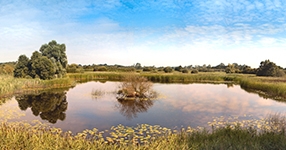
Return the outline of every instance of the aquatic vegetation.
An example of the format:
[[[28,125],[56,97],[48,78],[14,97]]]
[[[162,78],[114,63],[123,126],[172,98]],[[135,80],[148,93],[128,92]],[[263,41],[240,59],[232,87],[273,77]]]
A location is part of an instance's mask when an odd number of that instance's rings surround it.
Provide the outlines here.
[[[106,92],[102,90],[98,89],[93,89],[91,93],[93,99],[94,97],[96,99],[104,95],[105,93],[106,95]]]
[[[10,123],[4,122],[0,123],[0,148],[3,149],[284,149],[286,146],[286,134],[285,130],[286,120],[284,116],[275,114],[265,119],[249,119],[238,121],[239,117],[223,118],[225,117],[214,118],[213,122],[208,123],[212,127],[211,131],[206,128],[199,127],[195,128],[188,127],[178,130],[174,130],[159,126],[160,125],[153,125],[142,124],[135,127],[131,127],[120,125],[111,127],[111,130],[99,131],[95,128],[91,130],[84,130],[83,132],[75,134],[69,131],[65,132],[58,128],[52,128],[42,123],[38,122],[33,125],[22,122],[16,122]]]
[[[132,75],[125,76],[124,80],[123,80],[119,86],[119,89],[117,95],[117,99],[122,100],[133,100],[137,98],[138,98],[142,100],[144,99],[148,100],[154,98],[156,98],[157,94],[156,92],[152,90],[152,82],[148,81],[148,79],[144,77],[132,74]]]

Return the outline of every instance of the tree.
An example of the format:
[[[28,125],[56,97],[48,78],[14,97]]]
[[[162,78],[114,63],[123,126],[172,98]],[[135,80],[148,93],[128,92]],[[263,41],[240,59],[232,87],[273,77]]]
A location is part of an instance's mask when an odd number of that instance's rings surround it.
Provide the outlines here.
[[[136,69],[141,69],[142,67],[140,63],[136,63],[135,68]]]
[[[42,45],[40,49],[40,52],[37,51],[33,52],[33,53],[30,60],[27,56],[23,55],[20,56],[16,65],[14,72],[14,77],[27,77],[44,79],[51,79],[57,77],[61,77],[66,74],[67,62],[67,57],[65,52],[66,50],[65,44],[57,44],[57,42],[53,40],[47,44]]]
[[[181,65],[177,67],[175,67],[175,71],[181,72],[183,68]]]
[[[236,70],[235,64],[228,64],[227,68],[225,70],[226,73],[235,73],[237,69]]]
[[[32,63],[32,67],[36,74],[37,75],[33,78],[39,77],[39,78],[44,80],[49,79],[53,79],[56,71],[54,66],[51,60],[46,57],[47,56],[43,56],[37,59]]]
[[[166,67],[163,69],[165,73],[170,73],[174,70],[170,67]]]
[[[42,45],[39,51],[42,52],[42,55],[47,57],[48,59],[52,60],[52,62],[55,67],[56,72],[54,73],[59,77],[61,77],[66,74],[66,70],[68,62],[67,59],[66,52],[66,48],[65,44],[59,44],[54,40],[53,40],[47,44]]]
[[[188,69],[184,69],[183,68],[182,73],[189,73]]]
[[[29,58],[25,55],[20,55],[16,64],[14,72],[14,77],[20,78],[24,78],[28,76],[29,68],[28,69]]]
[[[281,69],[274,63],[269,60],[264,60],[266,61],[262,61],[260,64],[260,66],[257,71],[256,75],[259,76],[277,76],[275,77],[283,76],[285,75],[284,71]]]
[[[139,98],[145,98],[149,99],[151,98],[155,98],[157,93],[152,90],[152,82],[148,81],[148,79],[147,78],[135,75],[127,75],[129,76],[125,76],[124,81],[120,84],[117,99],[123,100],[126,98],[134,98],[132,99]]]

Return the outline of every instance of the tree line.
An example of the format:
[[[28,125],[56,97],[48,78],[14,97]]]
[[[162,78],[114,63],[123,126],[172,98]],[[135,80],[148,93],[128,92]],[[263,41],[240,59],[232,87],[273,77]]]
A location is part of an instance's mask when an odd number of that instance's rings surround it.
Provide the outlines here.
[[[0,74],[12,74],[18,78],[31,78],[48,79],[59,78],[63,77],[67,73],[79,73],[99,71],[118,72],[153,72],[151,73],[162,72],[168,73],[177,72],[187,73],[210,72],[219,72],[234,73],[251,74],[255,74],[258,76],[271,76],[278,77],[285,76],[286,69],[279,66],[269,60],[261,61],[259,68],[252,68],[247,65],[241,65],[234,63],[226,65],[223,62],[215,66],[208,65],[204,65],[174,66],[173,67],[169,66],[165,67],[163,66],[159,67],[151,66],[143,66],[139,63],[130,66],[126,66],[115,64],[116,65],[98,64],[87,65],[75,64],[68,64],[66,52],[66,48],[65,44],[60,44],[53,40],[47,44],[43,44],[38,51],[33,51],[31,58],[29,58],[25,55],[20,55],[17,62],[0,63]]]
[[[251,74],[255,74],[258,76],[270,76],[279,77],[284,76],[286,72],[286,68],[284,69],[269,60],[266,60],[261,62],[259,68],[251,68],[250,66],[246,65],[240,65],[236,63],[234,63],[226,65],[224,63],[220,63],[219,65],[214,66],[208,65],[204,65],[200,66],[198,65],[180,66],[171,67],[169,66],[165,67],[145,66],[141,66],[140,62],[135,64],[136,65],[127,66],[117,65],[97,64],[99,65],[94,64],[90,65],[72,64],[68,65],[67,70],[68,73],[79,73],[95,71],[122,72],[151,72],[155,73],[160,72],[170,73],[175,72],[189,73],[208,72],[219,72],[234,73]]]

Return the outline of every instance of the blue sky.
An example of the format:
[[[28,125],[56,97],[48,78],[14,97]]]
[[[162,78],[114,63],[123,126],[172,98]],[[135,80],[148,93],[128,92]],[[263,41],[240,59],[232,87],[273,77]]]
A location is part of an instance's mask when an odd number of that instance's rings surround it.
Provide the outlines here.
[[[284,58],[286,53],[286,2],[281,0],[159,0],[36,0],[0,0],[0,62],[16,61],[19,55],[24,54],[30,57],[33,51],[38,50],[42,44],[55,40],[59,43],[66,43],[69,63],[86,64],[111,64],[132,65],[138,62],[145,66],[177,66],[210,64],[214,66],[222,62],[226,64],[231,63],[245,64],[258,68],[261,61],[268,59],[285,68],[286,62]]]

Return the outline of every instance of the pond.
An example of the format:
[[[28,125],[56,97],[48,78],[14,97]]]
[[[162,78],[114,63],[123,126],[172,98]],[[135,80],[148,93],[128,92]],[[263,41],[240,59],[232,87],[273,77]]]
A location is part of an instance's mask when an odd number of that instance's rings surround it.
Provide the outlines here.
[[[165,84],[155,83],[152,88],[159,93],[159,97],[155,100],[135,101],[131,100],[127,101],[117,101],[115,92],[120,82],[106,82],[104,83],[95,81],[79,84],[75,87],[65,91],[61,90],[46,91],[38,94],[33,94],[17,95],[0,106],[0,110],[13,109],[26,115],[10,120],[17,121],[23,120],[27,121],[38,120],[42,122],[47,123],[51,126],[60,128],[64,131],[71,131],[74,133],[80,132],[85,129],[91,129],[96,128],[100,130],[110,129],[111,126],[115,126],[121,124],[127,126],[137,126],[137,124],[143,124],[158,125],[172,129],[189,126],[194,127],[201,126],[206,127],[208,122],[212,121],[214,117],[224,116],[225,117],[250,115],[254,119],[263,118],[270,114],[286,112],[286,103],[278,102],[271,99],[265,99],[255,94],[246,92],[237,85],[229,86],[225,84]],[[92,95],[92,91],[101,91],[101,94],[96,97]]]

